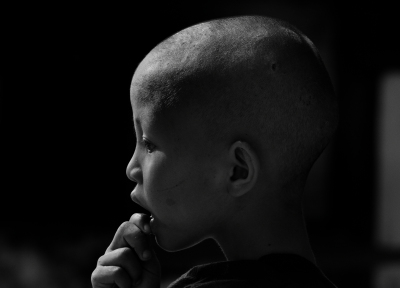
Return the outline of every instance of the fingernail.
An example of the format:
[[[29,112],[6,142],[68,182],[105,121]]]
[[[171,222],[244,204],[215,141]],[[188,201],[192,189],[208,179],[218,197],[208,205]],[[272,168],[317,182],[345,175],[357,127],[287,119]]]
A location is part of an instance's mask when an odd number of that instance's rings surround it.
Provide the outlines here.
[[[144,227],[145,232],[149,233],[150,232],[150,228],[148,224],[145,224]]]
[[[151,258],[151,252],[149,250],[145,250],[143,253],[143,258],[146,259],[146,260]]]

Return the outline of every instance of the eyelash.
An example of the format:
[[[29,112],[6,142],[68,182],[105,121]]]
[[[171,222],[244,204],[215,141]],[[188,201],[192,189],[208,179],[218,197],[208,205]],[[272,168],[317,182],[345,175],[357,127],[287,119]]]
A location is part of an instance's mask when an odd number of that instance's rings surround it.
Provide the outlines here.
[[[142,138],[142,140],[143,144],[146,149],[148,153],[152,153],[154,151],[155,147],[155,145],[148,141],[146,138]]]

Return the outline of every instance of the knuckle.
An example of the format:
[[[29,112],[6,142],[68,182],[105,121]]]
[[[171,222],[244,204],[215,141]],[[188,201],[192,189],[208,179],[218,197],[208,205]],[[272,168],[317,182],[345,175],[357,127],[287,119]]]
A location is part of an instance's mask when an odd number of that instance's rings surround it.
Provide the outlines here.
[[[138,229],[140,232],[140,229],[134,224],[128,221],[126,221],[122,223],[118,229],[118,233],[121,235],[129,235],[135,233]]]
[[[138,247],[143,246],[143,236],[140,230],[137,230],[136,233],[132,233],[128,235],[126,235],[125,239],[130,244],[128,245],[136,251]]]
[[[129,221],[132,222],[137,222],[141,220],[143,214],[137,213],[136,213],[131,216]]]
[[[125,248],[120,248],[119,251],[119,257],[121,257],[121,259],[127,261],[131,261],[133,256],[133,253],[131,249],[127,247],[123,247]]]
[[[99,279],[100,275],[99,270],[96,266],[96,269],[92,272],[91,277],[91,282],[93,283],[97,283]]]
[[[136,248],[139,244],[140,245],[142,246],[145,241],[144,242],[145,237],[144,239],[144,235],[139,229],[138,233],[134,233],[133,238],[134,239],[132,239],[135,246]]]
[[[104,255],[100,257],[99,258],[97,261],[97,265],[104,266],[105,262],[104,264],[104,257],[105,259]]]
[[[124,272],[122,268],[118,266],[114,266],[110,268],[111,271],[116,277],[121,276],[125,273]]]
[[[126,230],[127,228],[128,226],[129,228],[130,224],[128,221],[124,221],[119,227],[118,230]]]

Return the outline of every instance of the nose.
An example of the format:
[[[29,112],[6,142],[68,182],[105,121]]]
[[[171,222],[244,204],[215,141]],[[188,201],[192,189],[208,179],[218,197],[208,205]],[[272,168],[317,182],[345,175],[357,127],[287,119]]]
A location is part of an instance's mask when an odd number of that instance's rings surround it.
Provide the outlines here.
[[[128,165],[126,169],[126,174],[128,178],[130,180],[140,184],[143,180],[142,175],[142,171],[137,158],[136,151],[128,164]]]

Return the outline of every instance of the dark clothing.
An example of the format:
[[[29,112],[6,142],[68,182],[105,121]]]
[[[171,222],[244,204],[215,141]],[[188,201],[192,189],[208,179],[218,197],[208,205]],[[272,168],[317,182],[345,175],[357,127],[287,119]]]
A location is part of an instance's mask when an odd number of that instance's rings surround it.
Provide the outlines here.
[[[335,288],[336,286],[331,283],[321,271],[311,262],[300,256],[292,254],[271,254],[262,257],[258,260],[246,260],[219,262],[196,266],[183,275],[170,285],[169,288],[212,288],[216,287],[231,288],[257,287],[274,288],[298,288],[302,287],[307,288]]]

